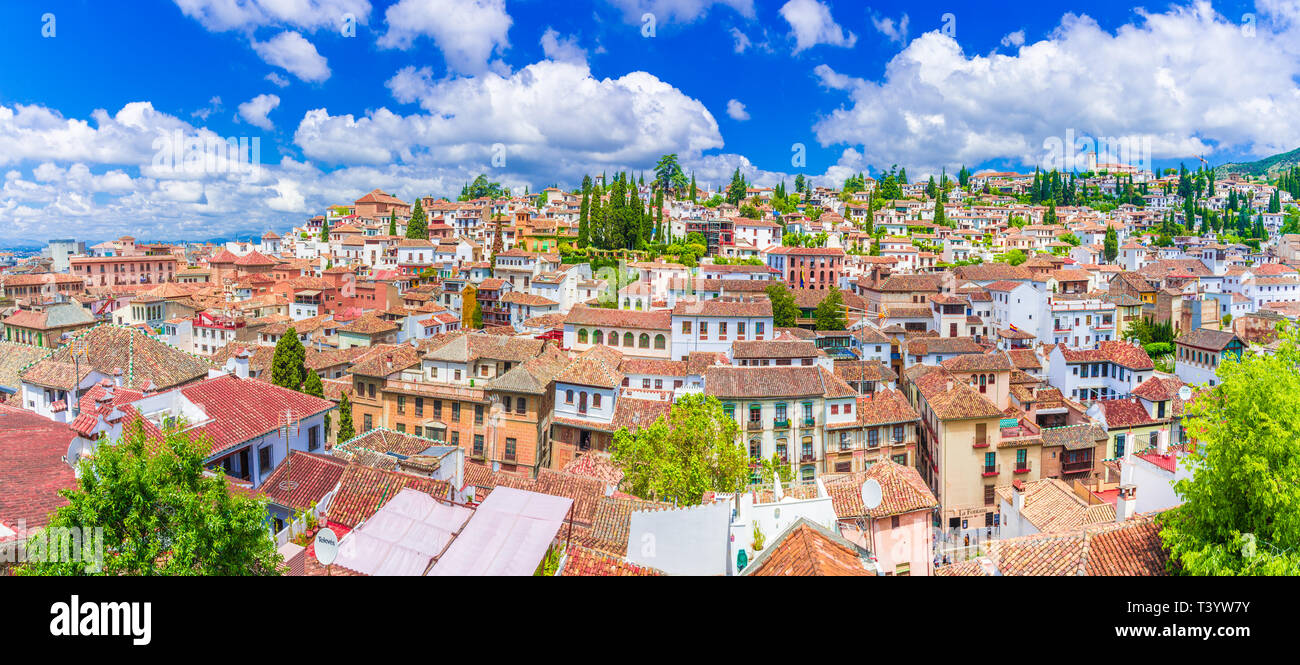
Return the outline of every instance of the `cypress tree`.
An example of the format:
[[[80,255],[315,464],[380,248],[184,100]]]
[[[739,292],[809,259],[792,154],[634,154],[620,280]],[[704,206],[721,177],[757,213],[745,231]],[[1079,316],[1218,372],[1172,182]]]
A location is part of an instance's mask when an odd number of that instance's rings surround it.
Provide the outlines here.
[[[272,365],[272,384],[293,390],[299,390],[306,378],[307,371],[305,367],[305,350],[299,339],[295,329],[291,325],[276,344]]]
[[[427,240],[429,236],[428,231],[426,215],[422,207],[421,201],[417,198],[412,214],[407,226],[406,233],[406,238],[420,239]]]
[[[343,392],[339,404],[339,429],[336,441],[345,442],[355,437],[356,433],[354,429],[351,403],[347,392]]]

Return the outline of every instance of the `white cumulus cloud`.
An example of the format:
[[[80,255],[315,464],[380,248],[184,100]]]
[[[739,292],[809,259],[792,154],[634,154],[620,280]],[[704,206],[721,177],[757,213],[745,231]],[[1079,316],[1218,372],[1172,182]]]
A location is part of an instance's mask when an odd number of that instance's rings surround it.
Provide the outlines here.
[[[420,37],[429,37],[442,52],[449,68],[460,73],[477,74],[488,70],[491,57],[509,47],[507,34],[513,22],[505,8],[504,0],[400,0],[385,11],[386,32],[378,39],[379,46],[385,48],[408,49]]]
[[[817,0],[790,0],[778,11],[789,24],[796,42],[794,50],[795,54],[821,44],[844,47],[852,47],[858,38],[851,32],[844,30],[835,22],[827,5]]]
[[[728,116],[737,121],[745,121],[750,119],[750,115],[746,110],[744,104],[735,99],[730,99],[727,104],[727,112]]]
[[[273,124],[268,117],[269,112],[277,107],[280,103],[280,98],[273,94],[261,94],[238,106],[238,115],[246,122],[255,126],[269,131],[273,129]]]
[[[332,75],[326,59],[320,55],[313,44],[296,31],[285,31],[265,42],[253,41],[253,48],[265,62],[284,69],[306,82],[319,82],[327,80]]]

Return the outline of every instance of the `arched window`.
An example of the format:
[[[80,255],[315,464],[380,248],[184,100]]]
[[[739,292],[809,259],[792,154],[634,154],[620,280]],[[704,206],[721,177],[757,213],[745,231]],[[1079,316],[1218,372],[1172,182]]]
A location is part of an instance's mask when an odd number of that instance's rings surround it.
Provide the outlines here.
[[[587,410],[587,401],[588,395],[585,391],[581,391],[579,395],[579,400],[578,409],[580,413],[585,413]]]
[[[634,346],[634,335],[630,332],[625,332],[623,336],[623,346],[630,348]]]
[[[650,336],[646,333],[642,333],[639,337],[639,348],[649,348],[650,344]]]
[[[588,331],[585,329],[580,329],[578,333],[578,343],[584,344],[588,343]]]
[[[611,331],[608,337],[608,341],[610,346],[619,346],[619,340],[618,333],[614,331]]]
[[[759,460],[762,458],[761,441],[760,439],[751,439],[749,446],[749,454],[752,460]]]
[[[662,350],[666,348],[666,340],[665,335],[659,334],[655,336],[654,344],[654,348],[657,349]]]
[[[630,309],[631,307],[631,302],[629,298],[625,297],[624,299],[623,306],[624,309]]]
[[[599,330],[595,330],[592,335],[592,343],[595,345],[599,345],[604,343],[604,337],[603,332]]]

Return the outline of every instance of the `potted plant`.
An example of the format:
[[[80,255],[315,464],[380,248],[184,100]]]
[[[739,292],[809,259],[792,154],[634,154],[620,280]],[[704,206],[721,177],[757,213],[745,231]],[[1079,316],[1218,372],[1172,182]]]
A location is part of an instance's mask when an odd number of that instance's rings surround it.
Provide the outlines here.
[[[755,521],[753,532],[753,542],[752,546],[755,551],[759,551],[763,549],[765,542],[765,537],[758,523]]]

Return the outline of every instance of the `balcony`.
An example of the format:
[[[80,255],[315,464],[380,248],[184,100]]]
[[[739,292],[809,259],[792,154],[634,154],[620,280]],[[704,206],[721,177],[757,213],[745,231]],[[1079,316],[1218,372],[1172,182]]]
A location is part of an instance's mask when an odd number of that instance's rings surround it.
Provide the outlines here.
[[[1000,473],[1000,464],[992,465],[993,466],[985,465],[981,468],[983,469],[981,476],[986,478],[991,477],[998,476]]]
[[[790,423],[789,419],[777,419],[773,421],[773,425],[774,429],[787,429],[790,427]]]
[[[815,461],[815,456],[810,453],[806,453],[802,455],[801,454],[800,463],[809,463]]]
[[[802,423],[804,427],[814,427],[816,423],[814,417],[805,417]]]
[[[892,440],[892,446],[903,446],[907,445],[906,439],[901,437],[893,437]]]
[[[761,431],[763,427],[761,420],[749,420],[746,427],[747,431]]]
[[[1013,471],[1014,474],[1028,474],[1032,469],[1032,460],[1026,460],[1023,462],[1017,462]]]
[[[1080,460],[1082,461],[1068,462],[1063,461],[1061,464],[1061,472],[1064,474],[1091,472],[1093,468],[1093,463],[1092,459]]]
[[[990,441],[986,438],[981,439],[975,439],[973,442],[972,447],[977,449],[982,448],[988,448],[990,445]]]

